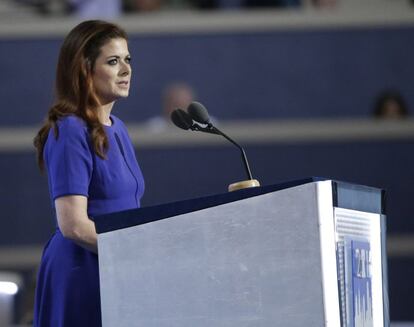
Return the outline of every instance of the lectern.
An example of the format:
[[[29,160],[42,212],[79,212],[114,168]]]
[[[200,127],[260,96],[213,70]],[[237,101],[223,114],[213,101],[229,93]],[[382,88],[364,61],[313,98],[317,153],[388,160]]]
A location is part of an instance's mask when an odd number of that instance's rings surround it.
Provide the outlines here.
[[[98,238],[102,317],[104,327],[179,327],[235,327],[372,326],[389,326],[385,240],[384,192],[376,188],[317,178],[250,189],[95,217]]]

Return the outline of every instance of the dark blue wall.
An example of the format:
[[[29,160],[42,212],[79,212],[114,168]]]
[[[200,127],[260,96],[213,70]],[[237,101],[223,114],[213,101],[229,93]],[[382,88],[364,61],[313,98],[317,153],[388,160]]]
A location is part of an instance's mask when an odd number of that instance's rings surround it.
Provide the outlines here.
[[[414,73],[414,27],[386,28],[353,28],[329,30],[286,31],[238,33],[131,36],[130,47],[134,62],[133,90],[129,99],[118,104],[118,116],[129,121],[139,121],[157,114],[160,110],[160,96],[162,88],[171,81],[184,80],[193,85],[201,101],[205,103],[213,114],[221,119],[274,118],[353,117],[369,116],[374,96],[383,88],[392,87],[400,89],[410,105],[414,108],[414,92],[411,84]],[[61,39],[31,39],[27,40],[0,40],[0,96],[3,105],[1,125],[39,124],[53,98],[53,84],[56,61]]]

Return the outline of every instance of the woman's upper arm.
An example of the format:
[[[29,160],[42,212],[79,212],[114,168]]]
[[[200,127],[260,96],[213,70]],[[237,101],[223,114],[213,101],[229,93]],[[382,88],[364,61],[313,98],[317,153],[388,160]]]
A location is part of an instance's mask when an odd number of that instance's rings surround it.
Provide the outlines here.
[[[75,236],[77,228],[80,224],[87,222],[89,219],[87,213],[87,197],[82,195],[68,195],[66,196],[58,197],[55,201],[55,205],[58,224],[60,229],[62,233],[65,237],[73,238]]]
[[[48,174],[50,189],[53,199],[69,195],[82,195],[87,196],[92,175],[93,165],[93,155],[91,151],[86,128],[80,119],[73,117],[68,117],[58,123],[58,138],[51,134],[48,139],[48,145],[45,150],[45,157],[48,170]]]

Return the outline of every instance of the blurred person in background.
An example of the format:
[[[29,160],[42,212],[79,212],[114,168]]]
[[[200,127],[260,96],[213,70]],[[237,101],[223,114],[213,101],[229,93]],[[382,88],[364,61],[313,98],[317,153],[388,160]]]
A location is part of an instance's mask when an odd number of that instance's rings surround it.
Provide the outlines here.
[[[190,0],[191,5],[199,9],[215,9],[219,7],[220,1],[221,0]]]
[[[312,3],[315,7],[320,8],[332,8],[336,6],[337,2],[337,0],[312,0]]]
[[[301,4],[301,0],[245,0],[245,6],[250,8],[267,7],[281,7],[300,6]]]
[[[173,82],[165,87],[162,92],[161,98],[162,106],[162,110],[160,115],[151,118],[146,122],[146,126],[148,127],[151,132],[162,132],[172,126],[170,117],[172,112],[176,109],[181,109],[186,110],[189,105],[194,99],[195,95],[193,89],[189,84],[182,82]]]
[[[124,0],[123,5],[124,11],[127,12],[148,12],[157,11],[161,9],[162,9],[163,4],[167,2],[168,1],[158,0]]]
[[[406,102],[400,92],[393,90],[384,90],[378,94],[375,100],[373,112],[374,117],[381,119],[402,119],[407,118],[409,114],[407,107]]]
[[[196,7],[202,9],[228,8],[249,8],[272,7],[278,7],[301,6],[301,0],[191,0],[192,4]]]
[[[98,18],[103,19],[114,19],[120,16],[122,12],[122,0],[66,0],[71,10],[72,14],[82,19],[94,19]]]
[[[66,14],[70,13],[71,7],[67,0],[14,0],[15,3],[19,5],[23,5],[28,7],[32,7],[37,13],[44,15],[59,15]]]
[[[140,199],[144,191],[144,180],[135,156],[134,149],[123,122],[110,113],[116,100],[128,96],[131,76],[130,55],[125,31],[115,25],[102,21],[86,21],[75,27],[66,37],[60,51],[56,79],[56,103],[50,108],[44,124],[34,139],[39,166],[46,169],[51,200],[57,222],[56,231],[45,246],[38,274],[35,298],[34,327],[95,327],[101,325],[97,237],[92,217],[112,212],[140,207]]]

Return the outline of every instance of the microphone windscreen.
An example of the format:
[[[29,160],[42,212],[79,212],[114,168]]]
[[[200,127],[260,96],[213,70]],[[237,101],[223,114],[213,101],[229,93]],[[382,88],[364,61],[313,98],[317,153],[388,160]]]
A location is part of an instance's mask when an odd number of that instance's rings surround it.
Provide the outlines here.
[[[172,122],[178,127],[183,129],[186,130],[190,129],[193,124],[193,120],[192,119],[188,113],[181,109],[177,109],[172,112],[170,117],[171,117]]]
[[[207,110],[201,103],[197,102],[192,102],[187,109],[187,111],[191,117],[193,119],[197,122],[204,124],[206,124],[210,123],[210,120],[209,115]]]

